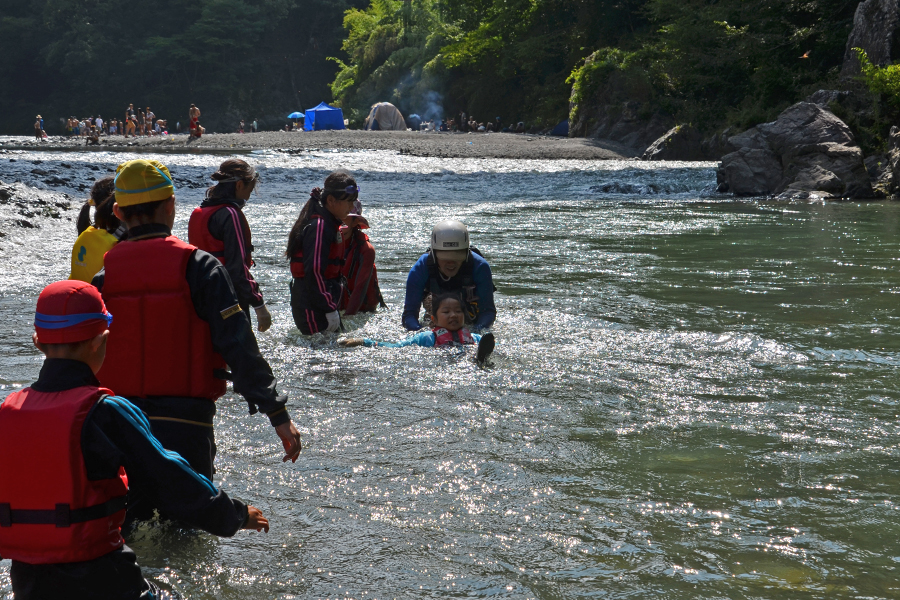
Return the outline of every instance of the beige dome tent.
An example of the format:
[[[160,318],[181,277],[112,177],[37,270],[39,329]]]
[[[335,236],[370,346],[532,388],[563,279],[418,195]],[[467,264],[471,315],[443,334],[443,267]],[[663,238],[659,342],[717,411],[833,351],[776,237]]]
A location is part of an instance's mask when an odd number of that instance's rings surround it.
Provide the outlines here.
[[[399,110],[393,104],[386,102],[382,102],[373,105],[368,116],[365,121],[365,130],[387,130],[404,131],[407,129],[405,121]]]

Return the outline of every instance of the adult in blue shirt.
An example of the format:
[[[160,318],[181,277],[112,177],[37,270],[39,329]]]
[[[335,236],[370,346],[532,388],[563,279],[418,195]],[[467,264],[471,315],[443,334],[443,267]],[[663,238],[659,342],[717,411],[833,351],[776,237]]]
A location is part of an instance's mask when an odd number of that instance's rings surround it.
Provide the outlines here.
[[[468,231],[464,224],[455,220],[447,220],[434,225],[431,238],[431,250],[422,255],[411,269],[408,276],[402,323],[409,330],[418,330],[424,326],[418,320],[423,301],[429,294],[457,293],[466,312],[466,324],[478,331],[490,327],[496,318],[496,310],[493,297],[495,289],[489,264],[474,247],[470,247]]]

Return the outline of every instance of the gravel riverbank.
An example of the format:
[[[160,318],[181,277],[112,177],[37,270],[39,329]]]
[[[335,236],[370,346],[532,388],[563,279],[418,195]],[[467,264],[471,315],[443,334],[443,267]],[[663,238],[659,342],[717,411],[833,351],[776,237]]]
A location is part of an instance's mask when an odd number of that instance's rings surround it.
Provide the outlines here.
[[[503,133],[475,134],[345,130],[340,131],[298,132],[263,132],[243,134],[206,134],[202,138],[190,141],[186,135],[158,136],[126,139],[121,136],[102,137],[100,146],[88,146],[92,148],[133,150],[141,148],[175,151],[194,149],[217,151],[286,150],[295,151],[332,149],[339,150],[384,150],[412,156],[450,158],[558,159],[607,160],[635,157],[635,150],[611,141],[585,138],[571,138]],[[85,148],[83,139],[53,136],[42,142],[29,137],[17,136],[13,137],[0,137],[0,148],[13,149],[60,148]]]

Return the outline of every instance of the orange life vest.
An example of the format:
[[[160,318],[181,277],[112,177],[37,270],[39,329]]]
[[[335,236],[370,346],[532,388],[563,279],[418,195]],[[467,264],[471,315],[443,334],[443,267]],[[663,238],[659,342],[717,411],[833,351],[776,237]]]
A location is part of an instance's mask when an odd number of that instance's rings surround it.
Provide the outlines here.
[[[90,386],[84,386],[60,392],[38,392],[29,387],[12,394],[0,405],[0,484],[0,556],[32,564],[80,562],[95,559],[122,546],[121,526],[124,520],[127,479],[123,467],[115,478],[93,481],[88,479],[81,444],[82,429],[88,414],[101,397],[112,394],[111,390]]]
[[[110,329],[106,359],[97,376],[102,383],[126,397],[175,396],[216,399],[226,392],[226,382],[213,374],[226,368],[225,360],[213,349],[209,325],[197,315],[185,276],[188,262],[196,248],[173,236],[162,238],[120,242],[107,253],[105,259],[105,276],[102,293],[107,308],[115,317]]]
[[[195,208],[190,216],[188,230],[189,243],[215,256],[221,263],[225,264],[224,241],[216,238],[209,232],[209,219],[219,210],[227,206],[223,204]],[[244,262],[249,267],[253,267],[252,254],[252,236],[250,228],[245,216],[241,210],[237,210],[240,229],[243,233],[244,247]]]

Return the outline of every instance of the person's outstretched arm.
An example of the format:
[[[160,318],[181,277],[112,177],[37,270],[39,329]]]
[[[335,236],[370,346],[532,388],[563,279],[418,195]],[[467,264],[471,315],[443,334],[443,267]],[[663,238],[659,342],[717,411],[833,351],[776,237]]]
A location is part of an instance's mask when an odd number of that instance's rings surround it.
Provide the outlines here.
[[[115,477],[119,465],[124,466],[127,475],[132,484],[138,481],[150,483],[159,500],[160,508],[170,514],[210,533],[220,536],[232,536],[248,522],[248,507],[243,503],[230,497],[205,477],[197,473],[178,453],[166,450],[153,434],[148,420],[140,410],[123,397],[108,396],[97,403],[85,421],[81,438],[87,475],[92,481]]]
[[[210,254],[196,249],[188,262],[186,277],[191,293],[192,302],[198,315],[209,324],[213,348],[223,357],[231,369],[234,391],[242,395],[251,407],[251,414],[258,409],[266,414],[282,442],[286,453],[283,459],[295,461],[301,449],[299,434],[294,426],[286,409],[287,396],[278,394],[275,378],[270,366],[261,354],[250,324],[250,317],[241,310],[228,273],[218,260]]]
[[[424,347],[433,347],[435,344],[435,334],[431,331],[421,331],[399,342],[394,342],[378,341],[364,338],[363,345],[367,347],[388,347],[395,348],[416,345]]]
[[[406,292],[402,317],[402,323],[405,328],[409,330],[414,331],[422,328],[419,318],[419,313],[421,309],[425,289],[429,276],[428,269],[426,263],[428,253],[422,255],[411,269],[408,276],[406,286]]]
[[[479,312],[473,327],[475,329],[485,329],[491,326],[494,322],[496,318],[496,308],[494,302],[494,286],[491,269],[487,261],[480,257],[477,257],[473,272],[473,276],[476,286],[476,290],[479,300]]]

